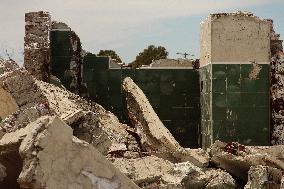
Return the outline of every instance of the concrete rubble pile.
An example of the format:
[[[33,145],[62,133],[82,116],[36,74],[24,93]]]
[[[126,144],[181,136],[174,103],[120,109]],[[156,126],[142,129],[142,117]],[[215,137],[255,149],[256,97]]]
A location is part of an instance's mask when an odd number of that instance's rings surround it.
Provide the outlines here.
[[[13,60],[6,61],[1,62],[0,88],[0,115],[1,119],[0,128],[0,188],[26,188],[33,189],[44,188],[61,189],[65,188],[128,189],[136,188],[185,189],[189,188],[206,189],[269,188],[269,187],[278,188],[283,187],[284,153],[284,146],[262,147],[245,147],[236,143],[228,144],[217,141],[209,150],[182,148],[160,120],[142,91],[130,78],[124,78],[123,89],[126,94],[127,107],[133,128],[119,122],[118,118],[113,114],[94,102],[89,102],[62,88],[38,80],[32,76],[25,69],[15,66]]]

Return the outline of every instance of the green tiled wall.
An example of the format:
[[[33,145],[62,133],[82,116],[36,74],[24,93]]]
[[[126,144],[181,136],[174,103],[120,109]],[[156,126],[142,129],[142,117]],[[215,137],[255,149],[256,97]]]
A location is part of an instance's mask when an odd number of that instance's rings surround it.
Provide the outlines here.
[[[61,82],[68,90],[72,91],[71,87],[70,86],[72,79],[69,73],[68,74],[68,70],[70,70],[70,64],[72,56],[72,49],[70,39],[70,31],[61,31],[55,30],[57,31],[51,31],[50,33],[51,45],[51,59],[50,70],[52,74],[53,75],[57,77]]]
[[[122,91],[121,86],[122,82],[125,77],[131,77],[134,81],[143,91],[148,98],[155,111],[166,126],[183,146],[190,147],[198,147],[200,116],[199,89],[199,75],[197,71],[190,69],[111,69],[107,69],[107,61],[103,60],[99,60],[96,56],[89,54],[84,58],[83,81],[87,83],[90,94],[90,99],[95,101],[104,106],[106,109],[111,111],[117,115],[121,121],[128,123],[128,118],[126,106],[125,95]]]
[[[207,147],[216,140],[221,140],[226,142],[235,141],[248,145],[269,145],[269,95],[269,65],[260,65],[261,69],[256,79],[250,79],[249,74],[252,69],[252,64],[211,64],[202,68],[201,67],[200,76],[203,90],[201,92],[201,99],[202,121],[201,121],[203,141],[202,147]],[[208,79],[207,74],[211,67],[212,71],[212,80]],[[210,112],[208,115],[208,108],[211,113],[211,119],[210,116]]]

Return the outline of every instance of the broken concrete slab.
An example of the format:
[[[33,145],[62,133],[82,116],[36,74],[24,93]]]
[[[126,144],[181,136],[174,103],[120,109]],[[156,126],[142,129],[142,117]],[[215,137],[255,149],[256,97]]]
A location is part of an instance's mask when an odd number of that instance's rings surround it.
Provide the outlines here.
[[[131,181],[127,177],[121,173],[103,156],[93,147],[87,143],[80,140],[72,135],[72,129],[57,117],[46,117],[36,121],[32,132],[28,133],[25,139],[23,140],[19,149],[20,154],[24,161],[23,169],[18,179],[18,181],[22,187],[27,188],[78,188],[96,188],[101,189],[112,188],[117,189],[121,188],[130,189],[139,188]]]
[[[18,110],[19,108],[16,102],[10,93],[9,93],[1,87],[0,88],[0,116],[1,120]]]
[[[177,162],[184,162],[188,161],[193,163],[195,165],[201,168],[205,168],[209,166],[210,157],[207,151],[204,150],[200,148],[196,149],[193,149],[185,148],[173,153],[173,155],[175,158]]]
[[[123,89],[126,94],[127,108],[129,112],[129,117],[135,127],[135,131],[138,137],[142,147],[144,151],[146,151],[153,155],[169,160],[173,162],[190,161],[196,165],[200,167],[207,167],[209,163],[209,157],[206,152],[201,149],[197,150],[186,149],[182,148],[172,135],[168,129],[164,126],[162,122],[157,115],[142,90],[135,84],[131,78],[128,77],[123,80]]]
[[[162,189],[179,189],[192,188],[199,189],[210,188],[236,189],[237,187],[236,183],[232,177],[227,173],[219,169],[216,170],[212,169],[202,169],[196,166],[189,162],[175,163],[175,164],[161,158],[154,156],[148,156],[134,159],[116,158],[112,160],[114,165],[118,168],[124,173],[139,186],[142,188],[153,189],[159,188]]]
[[[129,152],[133,152],[131,157],[138,156],[141,150],[137,141],[128,131],[131,128],[127,128],[127,126],[120,123],[119,122],[116,117],[111,117],[114,115],[100,114],[94,112],[88,111],[82,116],[80,120],[71,126],[74,130],[74,135],[83,140],[88,142],[98,149],[103,155],[110,157],[114,155],[124,156],[127,151],[129,156]]]
[[[181,148],[179,144],[171,134],[169,131],[163,124],[153,109],[144,93],[142,91],[133,81],[131,78],[128,77],[123,80],[123,89],[126,94],[127,106],[128,112],[129,110],[130,119],[133,120],[134,124],[137,133],[140,137],[142,146],[144,147],[146,151],[169,152],[175,151]]]
[[[143,188],[147,188],[151,189],[158,188],[169,188],[182,189],[183,187],[182,182],[183,178],[187,176],[187,174],[200,168],[195,166],[188,162],[179,164],[174,164],[169,161],[159,158],[155,156],[148,156],[134,159],[118,158],[113,159],[113,164],[118,168],[139,186]]]
[[[35,84],[35,80],[25,69],[21,68],[15,70],[11,72],[7,72],[1,75],[0,78],[0,86],[6,94],[9,94],[9,98],[12,98],[19,108],[19,109],[23,109],[34,106],[39,103],[46,103],[47,99],[43,95],[39,89]]]
[[[57,115],[74,129],[74,135],[82,140],[88,142],[96,147],[102,154],[106,155],[117,154],[115,153],[123,154],[128,150],[128,156],[130,151],[134,152],[131,157],[137,156],[141,149],[138,145],[138,143],[135,138],[131,134],[131,128],[124,124],[121,124],[116,116],[110,112],[105,110],[103,107],[95,103],[91,103],[70,92],[66,90],[44,82],[36,80],[36,84],[47,98],[50,109],[54,111]]]
[[[185,187],[183,188],[202,189],[200,188],[209,189],[237,189],[238,187],[237,183],[236,182],[230,174],[220,169],[206,169],[206,170],[194,172],[189,173],[187,177],[184,178],[182,182]]]
[[[259,166],[251,166],[251,167],[248,174],[248,182],[245,187],[245,189],[280,189],[282,174],[284,173],[281,170],[267,166],[257,165]]]
[[[36,106],[28,108],[22,110],[18,110],[10,115],[0,122],[0,131],[1,131],[5,133],[13,132],[21,128],[23,128],[25,127],[30,123],[34,121],[40,117],[45,115],[50,114],[51,116],[51,113],[47,104],[37,104]]]
[[[112,164],[93,147],[87,143],[82,141],[77,138],[72,136],[72,129],[57,117],[53,117],[43,116],[36,121],[30,124],[26,127],[18,130],[12,133],[7,133],[0,141],[1,161],[4,154],[18,153],[20,152],[21,159],[16,161],[23,161],[22,169],[18,172],[18,168],[13,171],[20,174],[18,179],[14,176],[9,178],[16,182],[17,179],[22,188],[81,188],[96,188],[100,189],[113,188],[129,188],[133,189],[138,187],[124,175],[117,170]],[[11,170],[13,168],[11,164],[9,168]],[[9,158],[13,160],[13,156]]]
[[[254,151],[249,149],[244,146],[237,143],[225,143],[217,141],[211,146],[210,150],[211,162],[213,166],[225,170],[232,175],[242,181],[242,183],[246,183],[248,176],[248,172],[251,166],[255,166],[259,165],[268,166],[279,169],[283,171],[284,169],[284,164],[283,159],[277,159],[279,158],[272,155],[276,153],[268,154],[264,153],[257,153],[258,151]],[[273,148],[277,149],[276,147]],[[278,149],[279,150],[282,148]]]

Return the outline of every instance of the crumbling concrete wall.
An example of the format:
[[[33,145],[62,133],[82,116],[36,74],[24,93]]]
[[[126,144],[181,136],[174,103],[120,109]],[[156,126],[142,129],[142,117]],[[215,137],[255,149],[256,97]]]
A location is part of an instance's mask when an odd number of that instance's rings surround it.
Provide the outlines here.
[[[271,64],[271,115],[272,113],[271,120],[272,132],[271,143],[274,145],[284,144],[284,91],[284,56],[283,52],[279,52],[278,54],[272,57]]]
[[[25,35],[24,42],[25,40],[24,49],[24,67],[35,77],[40,80],[49,81],[49,53],[50,49],[49,33],[51,25],[51,20],[50,16],[48,12],[38,11],[40,12],[35,12],[25,13],[25,20],[26,23],[25,28]]]
[[[284,105],[284,55],[283,51],[282,40],[280,40],[280,35],[275,32],[273,26],[273,21],[271,20],[267,20],[270,22],[271,26],[271,33],[270,37],[271,41],[271,64],[270,79],[271,105],[271,124],[272,128],[271,139],[271,143],[274,145],[284,144],[284,111],[283,113]]]
[[[205,148],[209,147],[215,140],[221,140],[226,142],[237,141],[249,145],[266,145],[270,144],[270,131],[269,96],[270,46],[270,23],[251,14],[253,13],[241,12],[235,13],[221,13],[211,14],[201,25],[201,35],[200,44],[201,48],[200,55],[200,63],[201,67],[199,70],[200,75],[201,101],[201,120],[202,146]],[[259,135],[254,135],[256,131]]]

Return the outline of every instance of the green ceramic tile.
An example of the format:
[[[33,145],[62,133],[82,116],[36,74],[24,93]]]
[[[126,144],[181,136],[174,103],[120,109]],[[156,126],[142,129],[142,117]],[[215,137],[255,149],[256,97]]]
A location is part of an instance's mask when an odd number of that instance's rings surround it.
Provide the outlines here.
[[[227,93],[227,106],[230,107],[240,107],[241,105],[241,95],[244,95],[238,92],[233,92],[235,93]]]
[[[227,107],[227,105],[226,94],[222,93],[213,93],[212,96],[212,104],[214,108],[214,106],[217,107]]]
[[[224,79],[213,79],[212,82],[212,91],[215,92],[226,92],[226,80]]]

